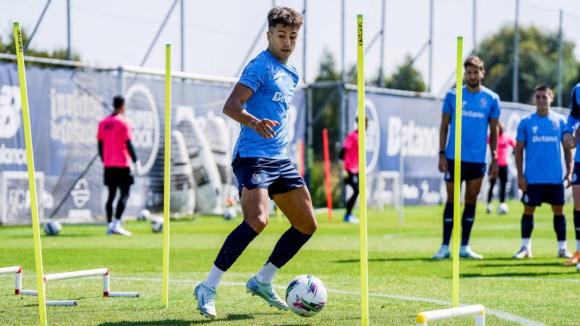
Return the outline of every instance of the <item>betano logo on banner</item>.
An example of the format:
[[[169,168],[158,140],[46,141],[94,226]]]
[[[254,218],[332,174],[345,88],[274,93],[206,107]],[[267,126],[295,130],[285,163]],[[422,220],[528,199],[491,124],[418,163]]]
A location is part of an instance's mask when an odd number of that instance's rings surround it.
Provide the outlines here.
[[[21,125],[21,100],[19,86],[2,85],[0,88],[0,139],[9,139],[15,137],[20,129]],[[3,142],[0,146],[0,165],[9,165],[13,164],[18,165],[26,165],[26,154],[24,149],[20,148],[9,148]]]

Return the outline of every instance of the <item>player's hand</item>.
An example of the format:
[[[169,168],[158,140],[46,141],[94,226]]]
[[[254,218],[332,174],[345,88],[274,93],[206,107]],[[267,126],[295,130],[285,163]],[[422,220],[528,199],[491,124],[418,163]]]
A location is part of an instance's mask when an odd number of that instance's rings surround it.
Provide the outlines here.
[[[571,187],[572,183],[572,174],[567,174],[564,179],[564,181],[566,185],[565,187],[566,189]]]
[[[142,174],[142,166],[140,161],[138,160],[130,165],[130,175],[133,176],[138,176]]]
[[[443,155],[439,155],[439,161],[438,165],[439,171],[443,173],[447,173],[448,171],[448,163],[446,157]]]
[[[261,136],[268,139],[273,138],[276,134],[276,133],[272,128],[272,127],[280,125],[280,123],[276,121],[273,121],[265,118],[257,122],[255,122],[250,125],[251,128]]]
[[[525,192],[527,191],[527,181],[524,176],[518,176],[518,188]]]
[[[493,180],[497,178],[499,170],[497,162],[497,160],[493,159],[490,164],[488,169],[488,173],[490,180]]]
[[[562,140],[564,147],[564,148],[569,150],[575,148],[576,146],[577,141],[573,138],[576,138],[569,132],[565,132],[563,136],[563,140]]]

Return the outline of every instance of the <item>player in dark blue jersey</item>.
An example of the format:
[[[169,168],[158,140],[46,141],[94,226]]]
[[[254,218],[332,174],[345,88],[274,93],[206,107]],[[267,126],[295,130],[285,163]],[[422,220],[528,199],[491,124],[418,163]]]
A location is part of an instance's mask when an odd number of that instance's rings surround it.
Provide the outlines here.
[[[288,111],[294,90],[299,80],[297,70],[287,62],[295,47],[303,19],[301,15],[291,8],[283,7],[275,7],[268,14],[268,48],[251,61],[246,67],[239,81],[235,86],[223,109],[224,113],[241,124],[241,131],[233,153],[232,167],[237,178],[241,204],[244,220],[226,239],[207,278],[195,288],[194,294],[198,302],[196,307],[204,317],[216,318],[215,300],[216,290],[222,276],[234,263],[250,243],[267,226],[269,215],[269,198],[273,199],[276,204],[284,213],[292,225],[280,238],[269,258],[259,272],[246,283],[246,291],[262,298],[270,305],[279,309],[288,310],[288,305],[272,289],[272,280],[277,271],[289,261],[310,238],[317,228],[309,192],[302,178],[288,158],[286,151],[288,140]]]
[[[565,262],[566,265],[575,265],[580,262],[580,177],[580,150],[577,149],[574,158],[574,165],[572,179],[572,189],[574,208],[573,214],[574,220],[576,244],[576,250],[572,257]],[[571,149],[575,148],[578,142],[578,126],[580,123],[580,82],[572,89],[572,96],[571,111],[568,118],[563,138],[563,142],[566,149]]]
[[[567,183],[566,187],[570,187],[572,175],[572,161],[570,149],[564,149],[564,154],[567,172],[564,175],[561,161],[562,151],[562,139],[565,126],[565,119],[563,115],[550,110],[550,106],[553,100],[552,90],[546,85],[538,85],[535,89],[536,112],[522,118],[518,126],[515,154],[518,177],[518,186],[523,192],[522,201],[524,205],[524,211],[521,222],[521,233],[522,241],[521,248],[513,257],[517,259],[532,258],[531,243],[531,236],[534,225],[533,216],[535,209],[544,202],[550,204],[554,215],[553,223],[558,243],[558,257],[571,259],[572,255],[568,250],[566,244],[566,220],[562,209],[565,202],[563,179]]]
[[[485,75],[484,64],[477,56],[471,56],[464,63],[466,85],[462,86],[463,109],[462,113],[461,180],[466,182],[465,205],[462,217],[462,233],[460,253],[460,257],[476,259],[483,259],[482,255],[475,253],[469,246],[470,233],[474,222],[476,203],[480,190],[486,167],[486,155],[487,133],[489,128],[489,144],[492,159],[488,172],[491,178],[495,179],[498,173],[497,156],[497,127],[500,114],[500,100],[498,95],[482,85],[482,81]],[[443,215],[443,241],[439,251],[431,258],[436,259],[450,258],[449,245],[453,226],[454,176],[455,126],[455,112],[456,90],[452,89],[446,95],[443,106],[440,133],[439,169],[445,176],[447,195],[447,201]]]

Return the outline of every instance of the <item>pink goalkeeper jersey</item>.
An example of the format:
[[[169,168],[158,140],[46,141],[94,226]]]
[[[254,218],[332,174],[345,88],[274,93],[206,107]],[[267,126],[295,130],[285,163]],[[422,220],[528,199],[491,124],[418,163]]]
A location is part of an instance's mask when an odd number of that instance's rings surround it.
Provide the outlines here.
[[[131,126],[128,120],[121,114],[106,116],[99,124],[97,139],[103,142],[103,163],[105,167],[130,167],[131,157],[126,145],[126,141],[131,140],[133,135]]]
[[[358,129],[350,133],[346,138],[343,147],[346,151],[344,157],[344,167],[346,171],[353,173],[358,174],[359,170],[358,145]]]
[[[514,139],[508,134],[504,132],[504,133],[498,135],[498,147],[497,156],[498,166],[503,167],[508,166],[507,159],[509,147],[515,148],[516,143]],[[487,142],[489,144],[490,139],[488,135]]]

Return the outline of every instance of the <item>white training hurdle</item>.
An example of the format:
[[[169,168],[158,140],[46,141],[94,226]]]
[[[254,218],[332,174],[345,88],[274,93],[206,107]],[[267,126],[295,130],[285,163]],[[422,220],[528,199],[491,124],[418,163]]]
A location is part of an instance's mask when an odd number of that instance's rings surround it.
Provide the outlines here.
[[[475,315],[475,326],[485,326],[485,309],[483,305],[472,305],[470,306],[466,306],[454,308],[422,312],[418,314],[416,320],[417,326],[427,326],[427,322],[431,321],[444,319],[471,315]]]
[[[37,291],[26,290],[22,290],[22,268],[19,266],[14,266],[10,267],[0,268],[0,274],[4,274],[15,273],[15,295],[37,295]]]
[[[44,283],[51,281],[103,275],[103,297],[130,297],[139,298],[139,292],[110,292],[109,270],[106,268],[98,268],[100,269],[85,270],[52,274],[48,274],[43,277]],[[34,290],[21,290],[22,280],[22,270],[20,266],[12,266],[14,267],[0,268],[0,274],[15,273],[15,294],[38,296],[38,292]],[[77,306],[77,300],[62,300],[60,301],[46,301],[46,306]]]

